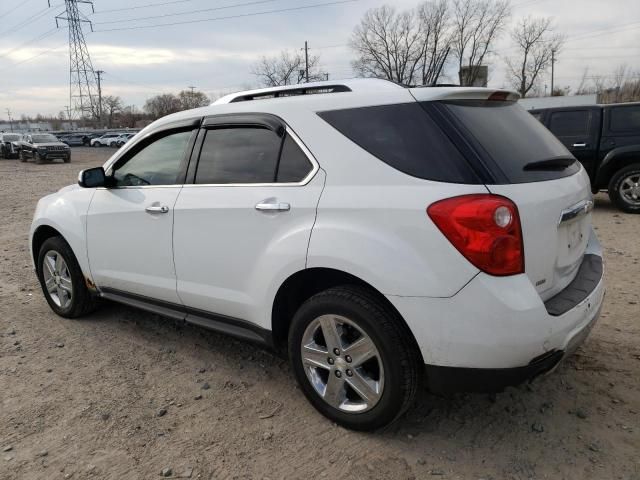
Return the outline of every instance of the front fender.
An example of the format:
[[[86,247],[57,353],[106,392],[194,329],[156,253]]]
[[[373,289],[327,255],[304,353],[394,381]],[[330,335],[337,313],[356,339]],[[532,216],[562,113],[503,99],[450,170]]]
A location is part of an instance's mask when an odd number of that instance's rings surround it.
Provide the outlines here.
[[[33,251],[33,238],[38,229],[45,226],[57,230],[65,239],[73,251],[85,277],[91,279],[89,262],[87,254],[86,241],[86,225],[88,209],[95,190],[81,188],[77,186],[69,186],[53,194],[44,197],[38,202],[30,230],[29,239],[30,250]]]

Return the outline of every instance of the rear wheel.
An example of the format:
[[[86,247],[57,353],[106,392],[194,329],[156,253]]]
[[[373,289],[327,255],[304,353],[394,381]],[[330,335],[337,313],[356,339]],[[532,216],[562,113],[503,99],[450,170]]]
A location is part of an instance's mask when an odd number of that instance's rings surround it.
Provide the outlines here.
[[[318,411],[330,419],[348,428],[359,430],[373,430],[387,425],[404,413],[414,400],[423,372],[419,350],[407,327],[397,315],[374,294],[368,290],[357,286],[343,286],[330,289],[315,295],[305,302],[294,316],[289,334],[289,355],[296,378],[306,396]]]
[[[627,213],[640,213],[640,163],[636,163],[621,169],[613,175],[610,181],[608,189],[608,193],[611,200],[619,209]]]
[[[40,248],[37,265],[37,273],[45,297],[52,310],[59,315],[68,318],[75,318],[86,314],[92,311],[96,304],[85,284],[85,280],[79,265],[70,247],[62,237],[53,237],[46,240]]]

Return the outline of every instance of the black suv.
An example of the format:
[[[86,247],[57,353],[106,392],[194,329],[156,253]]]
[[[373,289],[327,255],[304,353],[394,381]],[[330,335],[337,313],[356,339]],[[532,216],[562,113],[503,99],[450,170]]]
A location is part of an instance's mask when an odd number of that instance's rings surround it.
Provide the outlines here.
[[[606,188],[612,202],[623,211],[630,213],[640,213],[640,102],[634,103],[552,108],[531,110],[530,113],[546,126],[572,153],[584,166],[590,177],[593,193]]]
[[[4,133],[0,133],[0,158],[18,158],[19,154],[19,150],[16,143],[20,141],[21,135],[17,133],[6,133],[2,132]]]

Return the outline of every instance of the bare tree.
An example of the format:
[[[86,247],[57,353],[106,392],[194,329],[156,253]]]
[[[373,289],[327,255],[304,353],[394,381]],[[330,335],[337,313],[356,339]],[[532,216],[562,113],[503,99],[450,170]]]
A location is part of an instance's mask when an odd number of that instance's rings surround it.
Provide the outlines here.
[[[472,85],[478,77],[480,67],[491,50],[492,45],[502,31],[510,14],[509,4],[508,0],[453,0],[453,19],[454,31],[453,52],[457,61],[460,85]]]
[[[518,22],[511,32],[511,37],[517,50],[516,56],[506,59],[508,74],[513,85],[524,99],[538,80],[540,75],[550,66],[552,58],[554,52],[558,53],[563,43],[563,36],[553,33],[552,18],[541,18],[525,17]]]
[[[251,68],[251,73],[257,76],[264,86],[280,86],[300,83],[304,77],[302,73],[305,71],[305,57],[300,53],[283,50],[279,56],[271,57],[264,56]],[[308,58],[309,66],[309,81],[316,81],[324,79],[324,75],[320,71],[320,59],[318,55],[313,55]]]
[[[453,39],[451,24],[451,13],[447,0],[426,1],[417,7],[418,28],[422,36],[421,41],[422,45],[421,58],[419,63],[421,85],[427,85],[436,84],[442,75],[442,71],[451,51],[451,46]]]
[[[349,44],[356,54],[356,60],[351,64],[359,76],[387,79],[404,85],[436,83],[442,75],[442,71],[450,53],[452,37],[448,0],[431,0],[422,3],[412,10],[398,12],[394,7],[384,6],[368,10],[355,28]]]
[[[586,94],[593,93],[591,88],[587,86],[587,82],[589,69],[589,66],[585,66],[580,82],[576,90],[576,95],[582,95]]]
[[[179,98],[173,94],[161,94],[150,98],[145,102],[144,109],[152,118],[156,119],[181,110],[181,103]]]
[[[181,105],[181,110],[185,110],[190,109],[207,106],[211,103],[209,99],[206,94],[200,91],[182,90],[178,95]]]
[[[102,107],[103,115],[106,114],[108,121],[108,127],[111,128],[115,114],[120,112],[123,108],[123,104],[121,98],[118,96],[113,96],[109,95],[102,98]]]

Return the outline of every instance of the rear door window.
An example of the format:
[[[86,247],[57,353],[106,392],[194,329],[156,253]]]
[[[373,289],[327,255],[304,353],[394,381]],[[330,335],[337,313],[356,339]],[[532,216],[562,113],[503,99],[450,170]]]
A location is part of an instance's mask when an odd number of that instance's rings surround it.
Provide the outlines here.
[[[472,145],[496,179],[495,183],[523,183],[561,178],[576,173],[580,167],[577,161],[568,166],[559,166],[531,169],[532,165],[551,160],[575,160],[573,156],[554,135],[521,106],[515,102],[472,100],[439,102],[439,109],[444,109],[452,116],[457,128]]]
[[[591,115],[589,110],[575,110],[573,111],[556,111],[551,113],[549,128],[557,137],[587,137],[589,134],[590,119]]]
[[[610,110],[610,130],[616,132],[636,132],[640,135],[640,105],[636,105],[634,106],[623,106],[612,108]]]
[[[390,166],[409,175],[419,178],[443,182],[475,184],[481,183],[461,153],[434,120],[418,103],[397,104],[319,112],[318,115],[349,139],[371,154]]]

